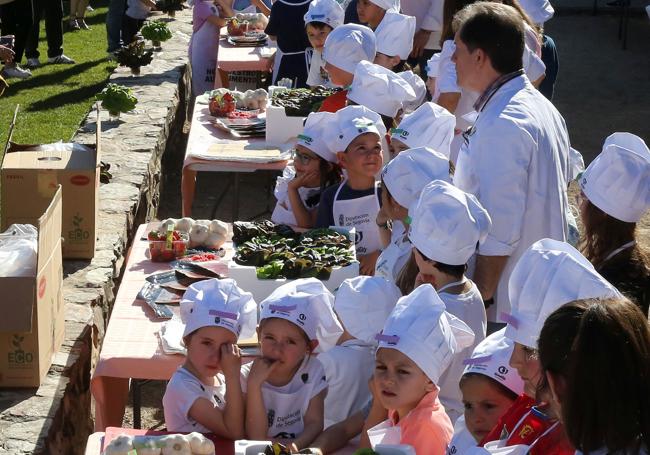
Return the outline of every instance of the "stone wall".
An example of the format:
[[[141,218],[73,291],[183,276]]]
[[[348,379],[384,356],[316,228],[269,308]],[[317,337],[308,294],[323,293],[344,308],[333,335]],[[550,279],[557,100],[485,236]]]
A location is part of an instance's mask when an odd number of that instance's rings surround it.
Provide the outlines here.
[[[188,43],[191,32],[191,12],[178,13],[169,23],[174,35],[156,55],[152,64],[142,69],[141,77],[131,77],[129,69],[121,68],[111,75],[110,81],[132,87],[139,101],[135,111],[122,115],[120,122],[109,122],[106,112],[101,112],[102,128],[101,160],[111,165],[112,181],[100,186],[100,206],[97,249],[93,261],[64,261],[64,295],[66,316],[65,339],[44,382],[38,389],[0,389],[0,453],[15,454],[31,453],[68,454],[84,453],[86,440],[93,428],[89,385],[92,369],[97,358],[125,261],[125,257],[138,225],[154,217],[158,208],[161,176],[161,161],[163,153],[183,153],[168,146],[182,131],[187,115],[190,92],[190,74],[186,67]],[[73,139],[81,143],[95,143],[96,114],[92,110]]]

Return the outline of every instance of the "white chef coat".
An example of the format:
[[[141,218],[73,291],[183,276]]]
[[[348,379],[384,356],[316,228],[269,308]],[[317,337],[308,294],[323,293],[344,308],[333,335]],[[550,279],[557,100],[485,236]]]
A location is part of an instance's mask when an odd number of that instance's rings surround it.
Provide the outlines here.
[[[454,433],[451,441],[447,449],[446,455],[464,455],[469,448],[477,446],[477,442],[467,428],[464,415],[461,415],[456,421],[454,425]]]
[[[482,297],[474,282],[467,292],[460,294],[451,294],[445,291],[458,283],[451,283],[438,289],[439,296],[444,303],[448,312],[462,320],[471,328],[475,335],[473,344],[454,355],[450,365],[440,378],[438,385],[440,389],[439,398],[453,424],[464,412],[464,408],[459,383],[465,367],[463,361],[470,357],[475,347],[484,340],[486,335],[487,319]]]
[[[425,46],[425,49],[440,49],[439,43],[442,31],[443,21],[443,12],[444,0],[401,0],[400,6],[402,14],[415,17],[416,21],[416,31],[422,29],[432,31],[428,41]]]
[[[507,82],[494,94],[481,111],[466,144],[461,147],[453,181],[457,187],[476,196],[492,218],[492,224],[486,240],[479,248],[478,253],[487,256],[509,256],[495,295],[497,313],[490,320],[501,321],[500,314],[510,312],[508,281],[517,260],[530,245],[543,238],[566,241],[568,228],[566,215],[568,208],[567,190],[569,170],[569,138],[564,120],[555,107],[538,91],[532,86],[524,74]]]
[[[412,245],[406,234],[406,229],[404,225],[401,221],[394,221],[391,233],[391,239],[389,245],[383,250],[378,258],[376,263],[374,276],[378,276],[395,283],[400,272],[409,260],[412,250]]]
[[[322,363],[329,386],[324,408],[325,416],[325,428],[344,420],[353,414],[359,411],[367,404],[371,397],[368,385],[368,381],[373,373],[375,364],[374,357],[375,346],[357,339],[346,341],[318,355],[318,360]]]
[[[310,400],[328,387],[323,366],[315,356],[307,356],[289,383],[280,387],[276,387],[264,382],[261,388],[264,403],[269,423],[267,438],[284,438],[293,439],[299,436],[304,429],[303,418],[308,408]],[[248,375],[252,366],[252,362],[242,366],[240,379],[243,393],[247,392],[247,385]]]
[[[165,422],[168,431],[175,432],[195,432],[207,433],[212,431],[189,417],[188,413],[191,407],[197,399],[202,398],[206,399],[212,403],[214,407],[221,409],[225,408],[225,377],[221,374],[217,374],[218,386],[209,386],[204,384],[190,372],[181,366],[172,376],[167,386],[163,399]]]
[[[297,221],[287,193],[284,193],[285,198],[282,200],[278,200],[271,216],[272,221],[277,224],[286,224],[292,226],[297,226]],[[303,204],[307,209],[309,211],[317,210],[317,205],[309,207],[306,201],[320,192],[320,188],[314,188],[302,187],[298,189],[298,193]]]

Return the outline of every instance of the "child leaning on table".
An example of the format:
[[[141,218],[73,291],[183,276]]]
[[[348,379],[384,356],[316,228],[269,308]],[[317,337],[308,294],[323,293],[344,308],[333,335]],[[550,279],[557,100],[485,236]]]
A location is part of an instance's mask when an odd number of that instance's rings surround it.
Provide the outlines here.
[[[257,316],[257,306],[250,293],[242,291],[232,279],[212,279],[195,283],[188,288],[181,302],[181,316],[185,324],[183,340],[187,350],[186,361],[174,374],[168,383],[163,402],[167,430],[174,432],[209,432],[232,439],[242,438],[244,434],[244,404],[239,379],[241,363],[240,354],[236,343],[239,336],[248,337],[253,335]]]
[[[451,422],[438,398],[438,381],[456,353],[473,342],[474,336],[470,328],[457,318],[445,311],[445,306],[431,284],[423,284],[408,295],[400,299],[385,324],[382,333],[377,336],[379,343],[376,355],[376,365],[373,380],[373,395],[388,412],[389,419],[367,431],[371,444],[406,444],[412,446],[417,454],[444,455],[453,433]]]
[[[283,443],[295,450],[307,448],[322,431],[324,418],[323,405],[328,386],[323,366],[312,354],[316,349],[325,350],[333,346],[343,332],[332,310],[333,295],[315,278],[295,280],[279,287],[262,302],[258,334],[262,356],[252,363],[242,366],[241,378],[246,404],[246,436],[252,440],[271,440]]]
[[[192,89],[195,96],[200,95],[215,88],[215,74],[219,48],[220,30],[227,22],[228,18],[235,15],[228,0],[197,0],[193,8],[193,33],[191,38],[188,52],[192,69]]]
[[[336,115],[328,112],[310,113],[306,120],[303,132],[298,137],[294,151],[293,166],[287,166],[282,177],[278,178],[274,192],[277,202],[271,217],[272,221],[279,224],[286,224],[303,228],[311,228],[315,225],[318,205],[324,189],[341,181],[342,175],[340,167],[337,163],[336,154],[330,150],[328,144],[328,137],[336,127]]]
[[[319,86],[334,87],[323,67],[322,52],[326,38],[333,29],[343,24],[344,16],[344,11],[336,0],[312,0],[308,10],[304,17],[305,27],[309,41],[314,50],[311,58],[307,82],[310,87]]]

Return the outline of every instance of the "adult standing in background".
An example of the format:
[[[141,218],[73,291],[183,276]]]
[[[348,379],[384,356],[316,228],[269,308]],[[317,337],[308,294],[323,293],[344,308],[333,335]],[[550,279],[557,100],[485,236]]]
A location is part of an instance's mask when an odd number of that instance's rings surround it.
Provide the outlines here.
[[[457,14],[460,25],[455,37],[456,50],[453,54],[459,86],[481,94],[474,106],[479,118],[464,135],[453,181],[458,187],[476,196],[492,217],[493,223],[486,240],[478,250],[473,278],[488,306],[496,300],[496,308],[488,309],[488,320],[499,322],[501,313],[509,313],[508,280],[516,262],[528,247],[541,238],[551,238],[565,242],[568,230],[567,219],[568,203],[566,190],[569,172],[569,138],[564,120],[557,110],[530,82],[523,72],[524,25],[520,14],[513,7],[490,2],[480,2],[469,5]]]
[[[440,41],[443,25],[443,12],[444,0],[401,0],[401,12],[405,15],[414,16],[416,20],[416,30],[413,42],[413,48],[410,55],[409,64],[414,68],[419,65],[419,72],[424,80],[427,76],[426,64],[428,60],[441,49]]]
[[[18,64],[22,59],[28,35],[33,21],[32,6],[31,0],[0,0],[0,17],[1,21],[0,28],[2,35],[14,35],[13,60],[5,62],[2,72],[2,76],[8,78],[18,78],[25,79],[32,75],[31,71],[21,68]]]
[[[33,9],[33,22],[29,33],[27,37],[25,52],[27,59],[27,66],[33,68],[40,66],[38,46],[39,46],[40,22],[41,18],[45,15],[45,25],[48,49],[47,54],[48,56],[47,63],[54,64],[75,64],[74,60],[63,54],[63,28],[62,24],[63,16],[63,7],[62,0],[31,0]]]
[[[106,22],[107,38],[108,46],[107,51],[110,57],[112,57],[114,53],[118,51],[122,45],[121,33],[122,23],[126,8],[126,0],[110,0]]]

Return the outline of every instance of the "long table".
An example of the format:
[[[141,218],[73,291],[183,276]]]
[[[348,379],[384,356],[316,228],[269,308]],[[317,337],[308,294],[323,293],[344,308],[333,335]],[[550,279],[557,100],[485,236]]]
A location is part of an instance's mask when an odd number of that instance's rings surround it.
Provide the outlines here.
[[[216,66],[215,76],[215,88],[228,87],[227,80],[223,81],[220,74],[236,71],[253,71],[266,72],[269,64],[269,58],[265,56],[264,52],[274,51],[277,47],[275,43],[269,40],[267,46],[263,47],[239,47],[229,44],[225,35],[225,28],[222,28],[222,35],[219,46],[219,52]]]
[[[244,153],[254,156],[276,148],[267,146],[263,138],[240,139],[231,137],[228,133],[213,126],[207,105],[195,103],[190,132],[183,165],[181,186],[182,200],[182,216],[191,216],[196,184],[196,175],[198,171],[209,172],[224,172],[233,173],[233,185],[234,197],[232,211],[232,221],[238,219],[239,194],[239,173],[246,172],[254,172],[260,170],[282,171],[286,166],[288,160],[268,159],[255,162],[242,160],[226,160],[219,157],[218,152],[214,153],[214,159],[206,159],[205,155],[213,144],[226,143],[230,146],[237,147]]]

